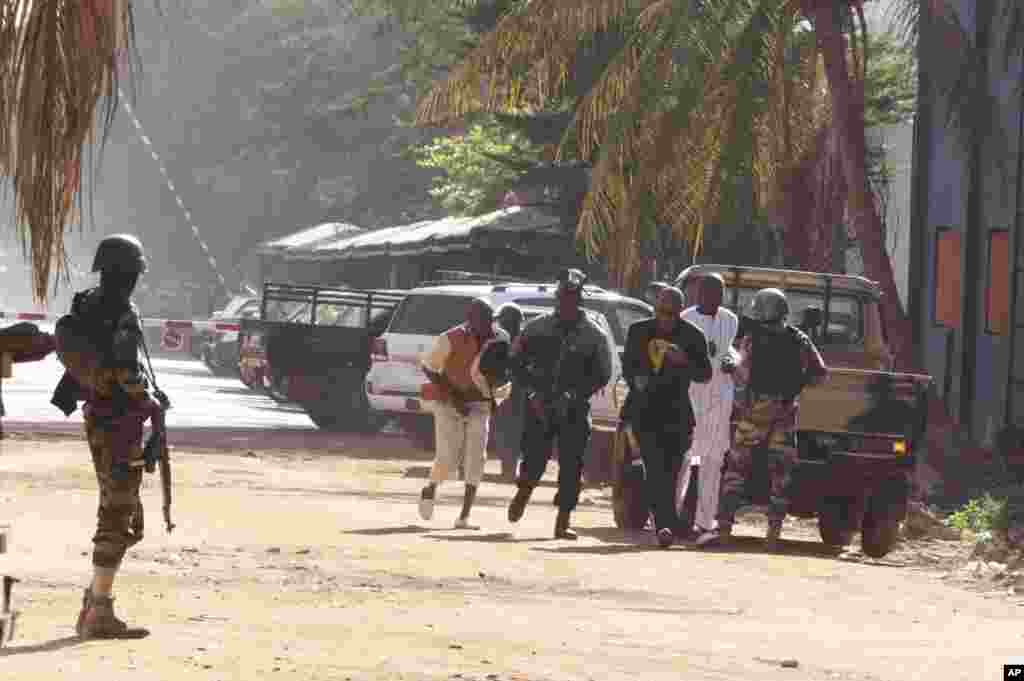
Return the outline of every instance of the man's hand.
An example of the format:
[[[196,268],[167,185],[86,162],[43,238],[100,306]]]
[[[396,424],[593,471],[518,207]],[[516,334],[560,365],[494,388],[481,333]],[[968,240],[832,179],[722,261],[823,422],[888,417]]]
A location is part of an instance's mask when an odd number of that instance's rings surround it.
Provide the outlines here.
[[[729,375],[735,372],[737,364],[736,358],[731,353],[727,352],[722,358],[720,367],[723,373]]]
[[[686,367],[689,363],[689,359],[685,352],[678,348],[678,346],[673,345],[665,352],[665,360],[668,365],[679,368]]]

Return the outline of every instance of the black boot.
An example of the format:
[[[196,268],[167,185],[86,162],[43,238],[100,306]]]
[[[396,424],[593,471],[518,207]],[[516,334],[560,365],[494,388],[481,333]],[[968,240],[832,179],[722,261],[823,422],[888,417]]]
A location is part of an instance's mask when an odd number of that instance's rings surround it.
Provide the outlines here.
[[[533,490],[532,486],[522,485],[519,488],[508,509],[508,518],[509,522],[515,523],[519,521],[524,513],[525,509]]]
[[[576,532],[569,528],[570,518],[570,511],[559,511],[556,520],[554,534],[555,539],[577,540],[578,536]]]

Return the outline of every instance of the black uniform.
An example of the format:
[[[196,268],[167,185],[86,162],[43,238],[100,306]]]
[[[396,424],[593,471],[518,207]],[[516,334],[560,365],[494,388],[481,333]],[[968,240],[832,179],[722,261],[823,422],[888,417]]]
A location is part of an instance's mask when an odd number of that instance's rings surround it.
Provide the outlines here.
[[[612,367],[612,339],[581,310],[578,319],[570,323],[561,320],[556,312],[536,318],[524,328],[518,342],[517,379],[527,398],[536,397],[546,402],[545,417],[540,419],[528,405],[525,409],[521,447],[523,457],[518,482],[520,488],[533,488],[542,477],[556,436],[559,444],[560,460],[558,484],[559,509],[565,513],[574,510],[578,498],[584,455],[591,435],[590,398],[610,382]]]
[[[652,503],[657,529],[674,528],[676,524],[675,497],[676,480],[696,423],[689,395],[690,382],[705,383],[711,379],[712,372],[706,339],[702,331],[690,322],[680,319],[670,334],[658,333],[656,318],[635,322],[628,331],[623,364],[623,373],[630,389],[622,414],[623,420],[631,426],[637,438],[647,474],[648,496]],[[686,367],[661,367],[656,365],[657,345],[672,343],[686,353],[689,362]]]

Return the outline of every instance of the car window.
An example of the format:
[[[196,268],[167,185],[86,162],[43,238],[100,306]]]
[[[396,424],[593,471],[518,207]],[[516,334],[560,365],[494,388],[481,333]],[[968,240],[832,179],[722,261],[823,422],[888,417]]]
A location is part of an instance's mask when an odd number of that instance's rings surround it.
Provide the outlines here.
[[[854,345],[863,343],[862,302],[856,297],[833,292],[830,303],[829,326],[827,344]],[[821,324],[823,324],[824,292],[786,291],[790,307],[789,322],[807,333],[817,342],[822,342]],[[738,314],[747,311],[757,290],[751,289],[740,289],[738,309],[732,310]],[[732,296],[727,292],[724,300],[731,304]]]
[[[317,308],[317,325],[346,327],[351,328],[361,328],[365,327],[366,309],[365,305],[353,305],[319,304]]]
[[[388,333],[436,336],[466,320],[467,307],[474,298],[465,296],[413,294],[406,297],[399,306],[388,330]]]
[[[612,310],[618,324],[624,334],[627,333],[632,324],[651,317],[652,313],[648,310],[642,307],[633,305],[613,305]]]

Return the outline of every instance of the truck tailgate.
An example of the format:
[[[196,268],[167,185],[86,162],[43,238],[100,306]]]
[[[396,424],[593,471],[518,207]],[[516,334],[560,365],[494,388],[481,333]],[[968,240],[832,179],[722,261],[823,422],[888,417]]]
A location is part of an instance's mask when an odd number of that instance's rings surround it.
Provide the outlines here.
[[[928,391],[933,378],[924,375],[841,368],[830,368],[828,377],[822,384],[806,388],[801,397],[797,429],[802,439],[815,438],[824,446],[836,453],[846,452],[854,454],[899,456],[910,455],[922,436],[926,425]]]

